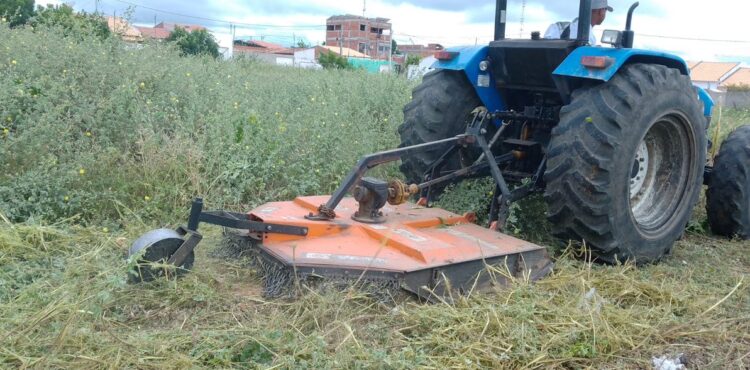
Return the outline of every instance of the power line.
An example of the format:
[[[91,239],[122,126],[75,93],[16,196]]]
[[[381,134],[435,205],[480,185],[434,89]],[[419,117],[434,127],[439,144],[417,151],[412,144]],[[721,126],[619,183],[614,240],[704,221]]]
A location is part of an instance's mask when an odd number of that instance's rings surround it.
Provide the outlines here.
[[[299,29],[326,28],[326,25],[280,25],[258,24],[239,22],[235,22],[213,18],[203,17],[179,13],[151,7],[138,4],[123,0],[112,0],[114,1],[141,8],[172,15],[188,18],[221,23],[254,27],[280,28]]]
[[[282,25],[260,24],[237,22],[213,18],[203,17],[180,13],[165,10],[142,5],[124,0],[111,0],[121,3],[150,10],[161,13],[182,17],[206,21],[231,25],[250,27],[281,28],[294,29],[322,29],[326,27],[325,25]],[[656,35],[639,33],[637,36],[652,38],[692,41],[704,42],[733,43],[750,44],[750,40],[711,39],[661,35]],[[443,40],[468,40],[469,37],[431,36],[400,34],[404,36],[426,39]],[[521,26],[523,31],[523,20]],[[97,3],[102,0],[95,0]]]
[[[746,43],[750,44],[750,40],[736,40],[716,39],[694,38],[689,37],[669,36],[644,34],[638,33],[635,35],[645,37],[665,39],[670,39],[690,41],[711,42],[734,43]]]

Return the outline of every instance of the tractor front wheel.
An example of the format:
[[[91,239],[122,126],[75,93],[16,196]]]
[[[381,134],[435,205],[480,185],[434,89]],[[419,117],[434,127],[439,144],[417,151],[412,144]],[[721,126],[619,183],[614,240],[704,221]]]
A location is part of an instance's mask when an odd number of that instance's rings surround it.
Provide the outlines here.
[[[553,225],[553,234],[566,240],[584,241],[599,260],[610,263],[629,260],[644,263],[656,261],[670,251],[674,243],[682,234],[698,198],[702,183],[706,154],[705,118],[690,79],[677,70],[658,65],[633,64],[625,67],[607,83],[576,91],[571,104],[561,110],[559,123],[553,131],[548,153],[548,163],[544,178],[547,184],[545,198],[548,204],[548,216]]]
[[[739,237],[743,239],[750,239],[750,125],[745,125],[735,130],[723,143],[715,160],[712,178],[707,191],[707,211],[709,224],[712,231],[716,234],[729,237]]]

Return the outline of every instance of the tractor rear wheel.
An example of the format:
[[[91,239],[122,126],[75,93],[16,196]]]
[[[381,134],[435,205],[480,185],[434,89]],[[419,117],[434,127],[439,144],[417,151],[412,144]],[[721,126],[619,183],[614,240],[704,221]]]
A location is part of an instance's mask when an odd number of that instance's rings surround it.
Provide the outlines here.
[[[471,112],[477,107],[482,105],[474,89],[462,71],[436,70],[424,76],[423,82],[412,91],[412,100],[404,108],[404,122],[398,129],[401,140],[400,148],[448,138],[464,133],[471,117]],[[450,147],[444,146],[403,158],[400,168],[409,183],[420,183],[424,180],[423,176],[431,164],[441,157]],[[444,171],[461,168],[460,155],[456,155],[447,162]],[[441,189],[433,188],[433,193],[440,192]]]
[[[735,130],[723,143],[715,160],[712,178],[707,190],[707,211],[710,228],[716,234],[729,237],[739,237],[745,239],[750,239],[750,125],[745,125]]]
[[[548,217],[553,225],[553,233],[560,238],[585,242],[598,260],[610,263],[628,260],[645,263],[657,261],[671,250],[674,243],[682,234],[698,198],[702,183],[706,154],[705,118],[690,79],[677,70],[658,65],[632,64],[625,67],[609,82],[577,91],[570,104],[561,109],[559,124],[554,128],[548,152],[548,163],[544,178],[547,184],[545,198],[548,204]]]

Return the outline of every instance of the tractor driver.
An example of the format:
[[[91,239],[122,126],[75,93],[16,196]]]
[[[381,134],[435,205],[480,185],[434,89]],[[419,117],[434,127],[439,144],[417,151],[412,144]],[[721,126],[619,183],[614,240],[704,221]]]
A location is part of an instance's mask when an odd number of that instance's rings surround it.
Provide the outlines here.
[[[564,22],[553,23],[553,24],[549,26],[544,36],[545,39],[567,39],[576,38],[578,31],[578,20],[577,18],[570,23]],[[612,12],[613,8],[608,5],[607,0],[592,0],[591,29],[589,36],[589,41],[590,45],[597,45],[597,40],[593,30],[593,26],[597,26],[602,24],[606,17],[607,11]]]

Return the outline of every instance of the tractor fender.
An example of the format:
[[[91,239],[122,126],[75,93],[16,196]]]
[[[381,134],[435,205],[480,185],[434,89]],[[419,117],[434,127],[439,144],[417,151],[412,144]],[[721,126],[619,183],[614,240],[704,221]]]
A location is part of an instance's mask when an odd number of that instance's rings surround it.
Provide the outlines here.
[[[658,64],[677,69],[684,75],[689,75],[689,69],[685,61],[678,56],[663,52],[637,49],[619,48],[609,48],[585,46],[576,49],[553,71],[553,78],[558,85],[562,87],[569,78],[578,78],[608,82],[625,64],[636,63]],[[704,103],[704,115],[710,118],[714,103],[709,94],[700,87],[696,87],[698,98]],[[604,57],[608,58],[606,67],[599,69],[587,68],[582,63],[583,57]]]
[[[485,107],[491,112],[505,110],[506,106],[496,86],[494,77],[490,71],[482,72],[479,68],[480,62],[488,58],[489,46],[464,46],[447,48],[446,51],[451,52],[457,52],[459,55],[448,61],[437,60],[431,68],[448,70],[463,71]]]

